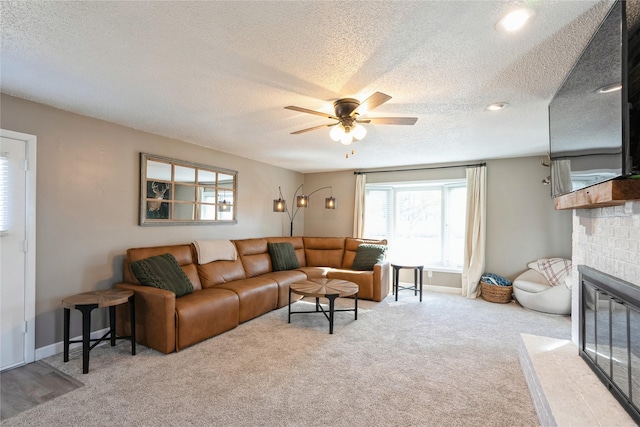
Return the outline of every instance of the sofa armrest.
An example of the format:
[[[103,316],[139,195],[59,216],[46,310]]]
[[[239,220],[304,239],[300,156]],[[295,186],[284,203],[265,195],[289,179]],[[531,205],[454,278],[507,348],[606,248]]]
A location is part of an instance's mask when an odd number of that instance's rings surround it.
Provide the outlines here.
[[[389,294],[390,288],[390,262],[385,260],[384,262],[378,263],[374,265],[373,289],[374,301],[381,301]]]
[[[143,345],[150,347],[164,353],[170,353],[175,351],[176,340],[175,336],[176,332],[176,314],[175,293],[165,290],[152,287],[123,282],[114,284],[114,288],[135,291],[136,341]],[[128,303],[117,307],[118,330],[120,335],[130,335],[130,329],[129,308]]]

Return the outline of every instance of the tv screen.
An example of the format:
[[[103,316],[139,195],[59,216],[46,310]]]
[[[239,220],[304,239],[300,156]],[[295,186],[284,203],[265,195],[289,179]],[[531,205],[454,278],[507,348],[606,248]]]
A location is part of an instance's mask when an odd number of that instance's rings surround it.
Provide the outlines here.
[[[640,0],[616,1],[575,64],[549,105],[549,126],[551,169],[551,195],[557,197],[614,178],[631,174],[638,170],[640,156],[634,154],[640,149],[638,103],[640,96],[640,79],[638,75],[638,48],[637,13]],[[635,106],[628,103],[636,100]]]

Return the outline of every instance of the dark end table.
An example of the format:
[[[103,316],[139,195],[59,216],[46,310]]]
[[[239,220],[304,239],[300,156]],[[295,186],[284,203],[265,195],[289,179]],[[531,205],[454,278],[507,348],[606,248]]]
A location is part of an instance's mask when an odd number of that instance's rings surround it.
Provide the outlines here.
[[[70,343],[82,343],[83,351],[83,374],[88,373],[89,361],[89,352],[97,345],[108,337],[110,338],[111,346],[116,346],[116,339],[130,339],[131,343],[132,355],[136,355],[135,338],[135,295],[133,291],[127,290],[110,289],[108,290],[87,292],[68,297],[63,299],[62,303],[64,310],[64,362],[68,362],[69,358],[69,349]],[[102,337],[98,339],[91,339],[91,313],[95,308],[108,307],[109,311],[110,328],[108,332]],[[130,306],[131,335],[126,337],[120,337],[116,336],[116,315],[115,310],[116,306],[128,302]],[[70,340],[70,309],[76,309],[81,311],[83,320],[82,329],[82,340]]]
[[[398,299],[398,290],[413,290],[416,296],[419,290],[420,298],[420,302],[422,302],[423,278],[423,265],[409,265],[391,264],[393,271],[393,282],[392,291],[395,295],[395,301],[399,300]],[[414,269],[414,286],[399,286],[399,273],[401,269]],[[419,289],[418,286],[418,272],[419,274]]]

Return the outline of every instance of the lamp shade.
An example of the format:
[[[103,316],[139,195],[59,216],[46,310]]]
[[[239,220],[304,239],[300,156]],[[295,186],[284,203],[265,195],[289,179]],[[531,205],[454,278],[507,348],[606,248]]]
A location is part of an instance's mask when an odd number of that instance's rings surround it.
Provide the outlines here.
[[[229,212],[231,211],[231,207],[230,203],[225,200],[223,200],[218,206],[218,212]]]
[[[286,201],[281,198],[273,200],[273,212],[285,212],[286,210]]]
[[[336,209],[336,199],[332,197],[330,197],[325,199],[325,209]]]
[[[308,207],[308,196],[304,195],[300,195],[302,196],[297,196],[296,201],[297,199],[297,207],[304,207],[304,208]]]

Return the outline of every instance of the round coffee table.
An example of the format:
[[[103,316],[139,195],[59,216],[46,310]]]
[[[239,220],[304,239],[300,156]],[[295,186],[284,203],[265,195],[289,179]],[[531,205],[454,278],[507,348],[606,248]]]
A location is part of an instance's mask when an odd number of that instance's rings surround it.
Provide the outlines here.
[[[288,319],[288,323],[291,323],[291,314],[314,313],[322,313],[329,321],[329,333],[333,335],[333,326],[334,312],[343,311],[354,311],[355,315],[355,320],[357,320],[358,293],[359,289],[357,284],[349,281],[338,279],[318,278],[292,283],[289,288]],[[308,297],[314,297],[316,300],[316,307],[315,311],[291,311],[291,297],[292,293]],[[335,309],[335,298],[350,296],[354,295],[354,309]],[[329,301],[329,310],[328,315],[319,302],[319,298],[327,298]]]

